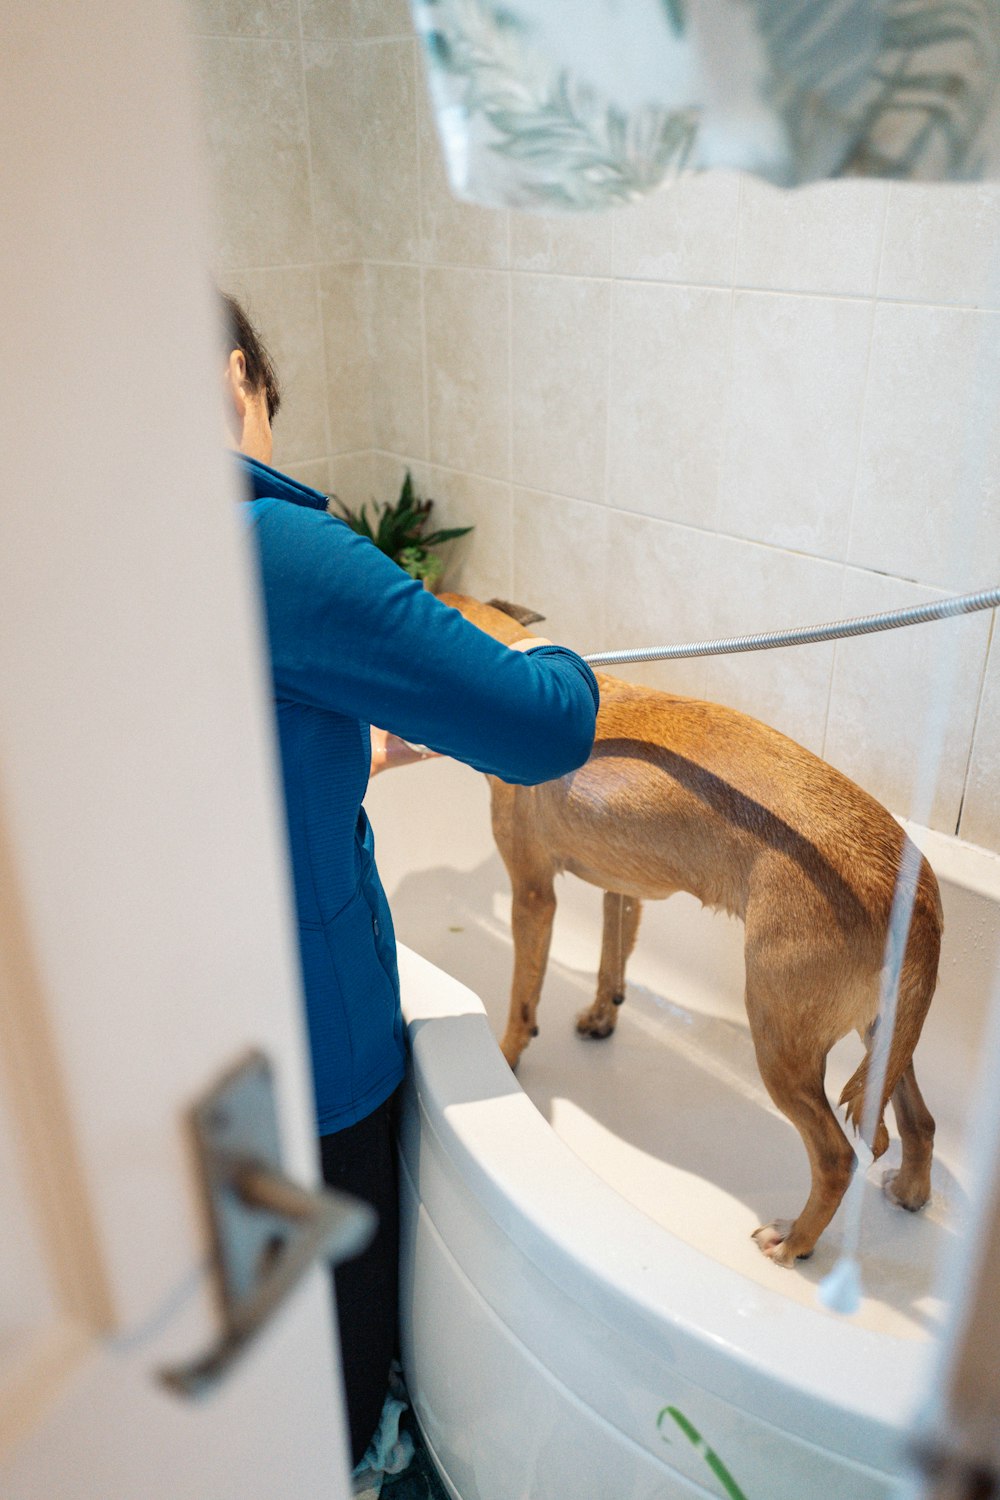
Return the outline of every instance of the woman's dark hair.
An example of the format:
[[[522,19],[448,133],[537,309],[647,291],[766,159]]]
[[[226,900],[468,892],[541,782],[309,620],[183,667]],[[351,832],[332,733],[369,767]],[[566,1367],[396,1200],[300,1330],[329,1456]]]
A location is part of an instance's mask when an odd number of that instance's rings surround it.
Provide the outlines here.
[[[220,293],[228,339],[229,350],[238,349],[243,352],[246,364],[247,379],[254,392],[263,391],[266,399],[269,421],[273,421],[280,405],[281,394],[277,377],[270,354],[238,301],[229,294]]]

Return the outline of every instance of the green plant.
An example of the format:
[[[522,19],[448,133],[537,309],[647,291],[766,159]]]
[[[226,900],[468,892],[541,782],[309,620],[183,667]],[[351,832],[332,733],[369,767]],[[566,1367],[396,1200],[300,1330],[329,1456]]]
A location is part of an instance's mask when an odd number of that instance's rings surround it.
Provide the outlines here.
[[[427,530],[434,500],[417,496],[409,469],[406,471],[398,500],[394,502],[372,502],[372,515],[365,503],[355,510],[335,498],[333,502],[342,517],[355,532],[366,537],[413,577],[425,581],[429,587],[435,587],[445,569],[443,559],[433,549],[442,543],[455,539],[472,531],[472,526]]]

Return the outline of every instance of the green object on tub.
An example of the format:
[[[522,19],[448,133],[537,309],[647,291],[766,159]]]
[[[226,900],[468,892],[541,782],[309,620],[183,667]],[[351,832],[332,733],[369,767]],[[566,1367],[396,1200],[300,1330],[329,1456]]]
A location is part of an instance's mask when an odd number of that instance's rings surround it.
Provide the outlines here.
[[[676,1407],[669,1405],[660,1410],[657,1420],[657,1429],[666,1442],[671,1441],[663,1431],[663,1422],[665,1417],[669,1416],[698,1451],[702,1453],[707,1464],[719,1481],[730,1500],[748,1500],[721,1460],[690,1421]]]

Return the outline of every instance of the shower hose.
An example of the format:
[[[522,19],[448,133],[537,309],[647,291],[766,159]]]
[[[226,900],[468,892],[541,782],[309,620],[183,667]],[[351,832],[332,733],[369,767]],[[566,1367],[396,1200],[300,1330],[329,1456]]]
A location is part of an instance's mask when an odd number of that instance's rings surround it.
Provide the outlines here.
[[[863,635],[910,625],[915,625],[1000,607],[1000,586],[988,590],[951,597],[935,603],[862,616],[823,624],[672,646],[652,647],[593,653],[583,657],[590,665],[599,667],[665,660],[730,654],[814,643]]]

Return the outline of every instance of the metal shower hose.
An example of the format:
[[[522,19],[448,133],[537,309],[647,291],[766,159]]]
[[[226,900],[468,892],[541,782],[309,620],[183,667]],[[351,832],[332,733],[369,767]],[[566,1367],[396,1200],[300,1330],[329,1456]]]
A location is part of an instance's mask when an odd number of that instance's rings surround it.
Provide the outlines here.
[[[583,658],[592,666],[608,666],[662,660],[730,654],[827,641],[909,626],[1000,607],[1000,586],[989,590],[956,596],[931,604],[874,614],[823,624],[679,645],[592,653]]]

